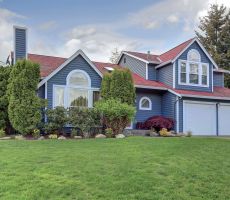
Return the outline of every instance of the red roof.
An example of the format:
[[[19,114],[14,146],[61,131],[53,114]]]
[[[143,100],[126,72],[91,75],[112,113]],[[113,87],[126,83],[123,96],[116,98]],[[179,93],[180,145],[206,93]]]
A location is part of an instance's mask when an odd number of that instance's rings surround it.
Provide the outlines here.
[[[41,77],[45,77],[47,76],[60,66],[63,63],[68,59],[65,58],[57,57],[40,55],[32,54],[28,54],[28,59],[32,61],[40,64],[40,73]],[[134,82],[135,85],[140,85],[144,86],[155,87],[159,88],[166,89],[166,85],[165,85],[162,83],[155,81],[146,80],[137,74],[132,72],[132,75]],[[118,65],[109,63],[98,62],[94,62],[93,60],[93,63],[102,74],[108,72],[105,68],[105,67],[109,67],[122,69],[122,67]]]
[[[160,61],[158,57],[160,56],[157,55],[145,53],[142,53],[129,51],[125,51],[125,52],[134,56],[145,60],[148,61],[155,63],[160,63]]]
[[[187,96],[185,95],[191,96],[189,95],[194,96],[207,97],[224,98],[230,98],[230,89],[223,87],[213,87],[213,92],[205,92],[197,91],[185,90],[181,90],[173,89],[173,91],[174,91],[178,94],[182,95],[183,97],[183,95]]]
[[[164,63],[172,60],[178,56],[194,39],[195,38],[192,38],[182,43],[166,52],[160,55],[149,54],[145,53],[134,52],[128,51],[124,51],[127,53],[144,60],[156,63]]]

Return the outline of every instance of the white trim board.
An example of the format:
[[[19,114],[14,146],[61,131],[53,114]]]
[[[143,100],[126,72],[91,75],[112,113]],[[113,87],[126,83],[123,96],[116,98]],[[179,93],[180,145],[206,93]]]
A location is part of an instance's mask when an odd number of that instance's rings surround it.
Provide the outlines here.
[[[78,56],[81,55],[88,63],[99,75],[100,77],[104,76],[102,74],[95,66],[91,61],[80,48],[77,52],[76,52],[62,64],[56,69],[45,78],[38,84],[38,88],[40,87],[51,78],[62,69],[73,60]]]

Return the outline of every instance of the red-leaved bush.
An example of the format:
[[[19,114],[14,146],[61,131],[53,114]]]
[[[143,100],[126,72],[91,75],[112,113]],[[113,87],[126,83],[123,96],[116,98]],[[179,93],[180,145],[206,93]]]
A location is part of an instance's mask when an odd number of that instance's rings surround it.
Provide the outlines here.
[[[167,128],[165,129],[170,130],[172,129],[174,125],[174,121],[173,119],[162,116],[154,116],[149,118],[144,122],[138,122],[136,126],[137,129],[150,129],[154,128],[157,131],[161,130],[163,128]]]

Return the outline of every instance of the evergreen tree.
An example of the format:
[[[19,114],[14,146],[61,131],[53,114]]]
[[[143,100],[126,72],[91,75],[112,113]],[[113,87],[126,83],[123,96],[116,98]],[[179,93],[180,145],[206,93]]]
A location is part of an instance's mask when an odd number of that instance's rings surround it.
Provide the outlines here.
[[[0,129],[4,129],[7,133],[10,133],[11,126],[9,121],[8,114],[8,104],[7,91],[7,87],[9,79],[11,68],[10,66],[4,67],[0,66]]]
[[[131,73],[128,69],[124,69],[120,70],[115,69],[111,74],[108,74],[103,77],[101,88],[101,96],[106,100],[111,99],[115,99],[121,101],[121,103],[126,103],[130,105],[133,105],[135,100],[135,90]]]
[[[224,68],[228,70],[230,70],[230,65],[229,67],[230,59],[229,53],[230,45],[229,47],[230,39],[230,34],[229,9],[227,12],[227,8],[223,5],[219,6],[218,4],[211,5],[211,6],[207,16],[203,17],[200,21],[199,30],[195,32],[199,39],[210,54],[213,58],[219,67]],[[229,75],[225,75],[225,85],[230,88],[230,80]]]
[[[116,48],[110,53],[112,54],[110,58],[111,63],[116,64],[120,55],[121,52],[118,51],[118,48]]]
[[[12,68],[10,75],[9,83],[7,88],[7,92],[9,101],[8,112],[10,121],[13,127],[22,134],[27,134],[31,132],[40,123],[41,119],[41,109],[44,105],[44,101],[37,96],[36,92],[38,83],[39,83],[40,75],[39,65],[26,60],[21,60],[16,63]]]

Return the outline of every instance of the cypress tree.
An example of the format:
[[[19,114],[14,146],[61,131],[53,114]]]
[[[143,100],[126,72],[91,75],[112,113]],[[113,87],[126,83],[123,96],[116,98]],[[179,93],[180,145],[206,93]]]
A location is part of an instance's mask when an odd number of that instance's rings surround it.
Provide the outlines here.
[[[38,82],[39,84],[40,74],[39,65],[26,60],[20,60],[13,66],[11,71],[10,76],[7,92],[9,101],[8,112],[10,121],[13,127],[22,134],[26,135],[32,131],[41,121],[41,109],[44,105],[44,101],[39,98],[36,93]]]
[[[0,129],[4,129],[8,134],[10,131],[11,127],[8,116],[8,106],[7,89],[7,85],[8,85],[11,68],[10,66],[5,67],[1,66],[0,67]]]
[[[126,103],[130,105],[133,105],[135,100],[135,90],[132,77],[130,70],[126,69],[122,69],[122,70],[115,69],[111,74],[108,74],[103,77],[101,88],[101,95],[105,100],[112,99],[116,99],[120,101],[122,102],[120,103]]]

